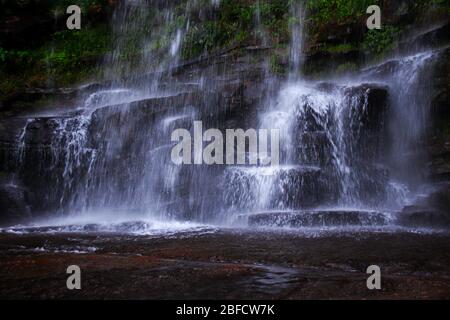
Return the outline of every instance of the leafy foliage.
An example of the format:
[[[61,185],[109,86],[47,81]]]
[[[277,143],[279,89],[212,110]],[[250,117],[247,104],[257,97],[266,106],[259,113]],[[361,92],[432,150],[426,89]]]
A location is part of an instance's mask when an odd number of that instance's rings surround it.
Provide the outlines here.
[[[183,46],[183,58],[191,58],[208,51],[232,44],[241,44],[255,37],[255,31],[256,17],[259,14],[262,25],[271,39],[276,44],[283,41],[287,41],[288,37],[288,16],[290,1],[284,0],[262,0],[258,1],[240,0],[222,0],[220,8],[216,13],[218,15],[211,16],[209,20],[195,23],[191,28],[185,39]]]
[[[390,26],[386,26],[379,30],[373,29],[375,30],[369,30],[364,39],[363,48],[370,53],[374,55],[379,55],[383,53],[392,48],[394,44],[394,40],[399,31],[399,29],[395,27]]]
[[[45,60],[56,68],[63,68],[63,69],[80,67],[87,61],[93,58],[101,56],[108,51],[110,42],[110,31],[105,27],[99,27],[95,28],[86,28],[76,31],[67,30],[58,32],[54,34],[50,43],[43,51]]]
[[[311,13],[312,20],[318,23],[324,24],[332,22],[339,23],[345,22],[346,20],[358,18],[366,13],[366,9],[371,5],[378,4],[380,0],[308,0],[307,6]]]

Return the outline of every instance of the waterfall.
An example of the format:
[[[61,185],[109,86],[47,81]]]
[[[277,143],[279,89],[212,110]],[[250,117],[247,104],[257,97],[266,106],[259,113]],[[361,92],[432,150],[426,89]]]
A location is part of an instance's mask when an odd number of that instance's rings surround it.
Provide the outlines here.
[[[101,67],[105,78],[113,79],[109,87],[80,98],[78,115],[66,117],[35,118],[29,120],[20,138],[20,163],[32,162],[34,158],[49,159],[50,166],[37,168],[38,175],[48,177],[53,185],[40,194],[47,206],[63,215],[89,214],[106,211],[146,214],[150,212],[155,215],[170,216],[177,197],[180,169],[170,163],[170,133],[181,121],[189,125],[195,114],[193,107],[177,108],[186,97],[177,95],[187,90],[164,86],[162,78],[163,72],[169,70],[178,64],[184,34],[189,26],[188,14],[189,5],[197,5],[196,1],[187,3],[182,21],[174,14],[175,2],[164,4],[160,1],[148,0],[128,0],[120,3],[115,12],[112,21],[115,42],[113,52],[107,56]],[[43,126],[50,126],[52,133],[47,146],[36,151],[27,150],[26,141],[31,139],[35,130],[40,130]],[[145,115],[140,114],[140,106],[146,105],[150,108],[158,102],[158,97],[163,97],[164,106],[160,116],[151,110]],[[144,53],[139,57],[129,57],[130,46],[137,46],[137,50]],[[167,46],[159,48],[162,40],[169,42]],[[138,77],[130,76],[139,70]],[[155,15],[157,8],[161,14]]]
[[[112,80],[100,88],[80,97],[79,107],[72,113],[50,117],[38,117],[28,120],[19,137],[17,159],[25,183],[46,179],[49,185],[36,192],[43,205],[36,210],[57,212],[62,216],[91,215],[132,217],[138,219],[174,219],[184,221],[217,222],[237,222],[242,218],[265,212],[294,212],[306,216],[305,221],[315,221],[310,212],[320,212],[322,218],[317,221],[329,221],[325,216],[335,217],[337,210],[352,210],[343,213],[364,224],[386,222],[391,211],[402,209],[419,180],[410,175],[424,164],[419,155],[409,155],[423,136],[427,125],[426,105],[429,97],[418,89],[434,56],[433,51],[395,59],[366,68],[361,75],[343,79],[311,81],[302,78],[303,50],[306,37],[305,22],[307,18],[306,1],[291,1],[290,18],[289,74],[275,94],[262,98],[255,109],[244,115],[226,105],[233,100],[220,84],[225,79],[232,84],[240,81],[236,75],[227,75],[226,62],[212,70],[189,73],[185,78],[175,78],[173,71],[180,67],[182,46],[195,8],[203,3],[189,0],[176,15],[175,6],[179,3],[151,0],[123,1],[117,9],[112,23],[115,36],[114,51],[105,58],[102,68],[104,77]],[[175,165],[170,158],[170,151],[174,145],[170,138],[173,130],[181,128],[192,132],[194,120],[201,120],[210,128],[226,129],[238,123],[263,129],[279,129],[281,134],[281,160],[278,166],[241,166]],[[258,0],[255,13],[255,32],[264,47],[268,39],[261,20]],[[128,57],[130,44],[144,53],[138,57]],[[38,148],[33,148],[35,136],[44,136],[45,143]],[[263,85],[271,89],[272,79],[265,69]],[[23,174],[36,159],[40,160],[32,174]],[[213,8],[220,11],[220,1],[210,1]],[[52,132],[48,137],[42,132]]]
[[[235,198],[227,194],[234,206],[255,210],[272,210],[299,209],[326,205],[364,208],[381,202],[385,194],[387,169],[378,163],[379,151],[384,141],[378,137],[383,135],[385,110],[381,110],[377,120],[370,117],[376,106],[368,101],[372,95],[379,94],[383,95],[383,87],[370,87],[366,85],[352,86],[325,86],[320,83],[309,83],[301,81],[287,84],[280,92],[273,105],[267,112],[261,115],[261,127],[280,128],[282,139],[282,166],[273,168],[269,174],[267,168],[247,169],[231,169],[231,183],[229,187],[231,194],[236,194]],[[375,127],[369,130],[365,127],[369,121]],[[256,201],[257,205],[248,207]]]
[[[178,1],[163,3],[157,0],[128,0],[120,2],[111,22],[115,40],[113,52],[105,58],[102,68],[105,78],[115,80],[112,86],[117,86],[123,79],[132,78],[136,71],[139,70],[138,78],[132,83],[134,89],[141,89],[146,95],[155,94],[161,91],[160,84],[162,72],[176,66],[179,62],[182,40],[189,27],[189,15],[190,5],[197,6],[197,1],[188,1],[181,16],[175,15],[175,9],[178,4]],[[151,77],[144,82],[139,77],[150,73]],[[143,53],[135,56],[128,56],[137,52]]]
[[[430,110],[426,107],[430,105],[430,90],[424,89],[423,83],[431,83],[431,77],[430,70],[437,56],[435,52],[426,51],[421,53],[411,55],[400,59],[398,68],[391,80],[392,104],[391,120],[392,152],[392,163],[398,178],[408,182],[411,185],[419,185],[425,181],[422,175],[411,174],[421,172],[421,168],[425,167],[427,159],[424,155],[417,154],[417,150],[421,150],[421,145],[425,136],[427,127],[429,126],[429,116]],[[405,167],[405,158],[409,166]]]
[[[295,0],[291,2],[290,14],[291,12],[291,36],[289,56],[290,62],[290,77],[295,79],[298,75],[302,66],[303,62],[303,49],[305,37],[304,30],[306,14],[306,1],[302,0]]]
[[[386,61],[363,70],[359,80],[364,81],[370,80],[382,82],[389,86],[390,108],[388,116],[389,144],[386,149],[386,155],[392,174],[392,183],[400,188],[400,193],[405,193],[405,190],[415,191],[426,182],[424,169],[428,160],[422,147],[430,122],[429,118],[430,110],[426,107],[430,106],[431,100],[430,96],[431,88],[423,84],[431,82],[431,71],[440,54],[440,50],[427,50],[420,52],[415,52],[403,56],[391,58]],[[404,204],[408,197],[403,196]]]
[[[421,81],[427,81],[428,70],[436,54],[430,51],[400,58],[370,67],[360,75],[328,82],[308,81],[301,78],[302,52],[306,33],[304,29],[306,15],[305,2],[293,1],[291,5],[291,39],[289,51],[290,72],[289,77],[276,96],[271,98],[267,110],[260,114],[260,128],[279,128],[282,139],[282,160],[280,166],[268,168],[230,168],[226,170],[227,187],[224,195],[225,203],[233,211],[252,216],[254,212],[294,211],[310,209],[329,210],[355,209],[365,211],[370,217],[379,217],[372,210],[384,212],[387,220],[391,219],[390,211],[401,209],[412,197],[411,190],[418,186],[417,172],[423,171],[425,163],[419,156],[408,154],[419,148],[427,123],[427,110],[423,107],[429,104],[429,95],[419,88]],[[380,75],[382,69],[395,68]],[[358,221],[378,221],[378,218]]]

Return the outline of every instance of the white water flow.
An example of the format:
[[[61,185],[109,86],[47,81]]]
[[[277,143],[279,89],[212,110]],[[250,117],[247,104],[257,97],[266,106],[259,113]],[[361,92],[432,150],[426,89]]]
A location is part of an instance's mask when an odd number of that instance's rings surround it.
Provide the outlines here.
[[[305,33],[302,22],[307,17],[303,1],[292,1],[291,11],[293,22],[291,28],[290,65],[289,79],[269,104],[268,110],[260,115],[260,128],[280,129],[282,139],[281,143],[282,159],[280,166],[265,168],[230,168],[226,171],[228,184],[224,195],[225,203],[234,211],[249,216],[259,213],[271,212],[275,218],[278,212],[305,212],[305,221],[309,216],[310,210],[318,214],[326,214],[330,211],[342,213],[342,223],[348,223],[355,210],[366,213],[357,221],[362,225],[375,223],[381,213],[387,221],[393,221],[392,212],[403,208],[414,195],[414,191],[425,181],[416,173],[424,171],[425,162],[421,154],[416,154],[427,125],[427,110],[425,106],[429,105],[429,97],[421,85],[421,81],[427,81],[429,74],[428,70],[437,56],[435,52],[430,51],[397,58],[369,68],[361,73],[350,78],[319,81],[307,81],[302,79],[301,72],[303,61],[302,49]]]
[[[177,65],[180,59],[181,46],[184,35],[189,29],[189,20],[190,12],[198,5],[198,1],[187,1],[185,7],[181,6],[179,1],[170,1],[166,3],[156,0],[129,0],[121,1],[114,14],[112,25],[115,42],[115,49],[111,54],[106,56],[102,69],[106,79],[113,79],[113,88],[127,80],[129,86],[130,82],[133,89],[139,89],[142,98],[161,94],[164,90],[161,76],[164,71],[169,70]],[[182,10],[181,14],[176,14],[176,10]]]
[[[357,223],[369,224],[390,219],[390,211],[400,209],[411,195],[410,191],[420,182],[411,178],[411,169],[422,166],[420,157],[411,153],[426,128],[426,95],[418,89],[435,54],[430,52],[403,57],[369,68],[351,79],[337,79],[312,82],[302,79],[304,22],[307,17],[304,1],[292,1],[291,14],[290,68],[289,77],[277,93],[266,101],[267,109],[257,113],[259,129],[279,129],[281,133],[281,161],[279,166],[234,166],[174,165],[169,157],[174,143],[170,141],[172,130],[183,128],[192,131],[193,120],[202,120],[205,128],[226,128],[248,116],[243,113],[224,122],[226,112],[220,90],[211,85],[201,85],[226,78],[226,70],[220,74],[194,73],[182,80],[176,79],[167,71],[176,68],[180,62],[184,36],[189,31],[191,18],[203,10],[220,10],[220,1],[211,1],[210,8],[197,9],[205,4],[201,1],[188,1],[180,7],[178,1],[130,0],[118,6],[113,23],[116,40],[115,51],[105,59],[104,75],[113,80],[109,86],[84,97],[76,116],[42,117],[29,120],[20,137],[18,154],[22,168],[33,164],[36,176],[24,177],[26,181],[45,178],[49,184],[36,194],[43,206],[35,211],[49,213],[54,224],[96,224],[95,230],[135,230],[136,226],[125,221],[145,221],[140,230],[167,228],[172,223],[177,228],[196,228],[199,223],[235,223],[244,217],[267,212],[321,212],[322,217],[324,210],[348,208],[361,212],[389,214],[389,219],[362,217],[352,212],[337,222],[352,223],[357,216]],[[30,147],[35,135],[43,128],[51,128],[47,146],[36,150]],[[255,17],[255,32],[262,41],[266,41],[258,10]],[[138,47],[144,54],[138,57],[127,57],[129,45]],[[263,84],[271,87],[271,79],[265,78]],[[325,217],[319,221],[324,225],[330,220]]]
[[[189,86],[170,84],[171,80],[163,77],[163,71],[169,70],[178,64],[184,35],[188,30],[190,12],[200,5],[200,1],[188,1],[181,14],[175,12],[181,8],[177,3],[148,0],[131,0],[121,2],[114,15],[112,23],[115,40],[115,50],[106,58],[102,68],[105,78],[113,80],[108,88],[104,88],[83,98],[76,116],[53,116],[30,119],[20,137],[19,150],[20,163],[30,163],[36,156],[43,161],[36,166],[37,175],[48,177],[49,184],[38,197],[42,199],[42,208],[36,209],[44,212],[55,211],[50,220],[57,224],[64,223],[114,223],[129,220],[144,220],[148,222],[141,228],[145,234],[150,229],[169,225],[160,221],[181,218],[182,208],[189,207],[189,199],[185,199],[189,184],[182,186],[180,180],[184,169],[171,163],[170,150],[173,145],[170,141],[171,132],[179,126],[189,128],[197,113],[196,109],[203,106],[200,98],[197,105],[184,103],[194,98],[186,98],[192,90]],[[25,143],[33,139],[33,129],[48,126],[52,130],[48,148],[42,149],[37,156]],[[129,52],[143,52],[138,56],[129,56]],[[175,223],[177,230],[184,225]],[[130,51],[130,45],[136,48]]]
[[[306,8],[306,0],[295,0],[291,2],[290,12],[291,14],[291,36],[289,57],[290,59],[290,78],[293,80],[298,79],[300,75],[303,62],[303,49],[305,37],[305,33],[304,26],[305,28]]]

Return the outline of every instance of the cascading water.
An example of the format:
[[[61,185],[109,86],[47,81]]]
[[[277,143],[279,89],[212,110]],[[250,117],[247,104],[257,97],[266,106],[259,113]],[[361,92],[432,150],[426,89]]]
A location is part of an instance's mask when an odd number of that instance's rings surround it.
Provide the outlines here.
[[[306,1],[302,0],[296,0],[291,2],[291,16],[293,20],[291,23],[291,36],[289,57],[290,59],[290,78],[296,79],[301,71],[303,60],[304,31],[306,12]]]
[[[397,59],[398,61],[398,66],[391,79],[386,79],[391,89],[391,102],[392,106],[390,116],[391,134],[392,140],[391,153],[393,158],[391,163],[396,173],[396,178],[406,182],[411,186],[417,186],[424,183],[424,178],[419,174],[412,175],[411,172],[421,172],[421,168],[425,167],[426,157],[416,153],[421,149],[420,145],[425,137],[427,126],[429,126],[429,116],[430,111],[426,106],[430,105],[430,90],[425,90],[421,83],[430,83],[431,79],[430,69],[438,55],[435,51],[426,51]],[[405,159],[409,167],[404,167]]]
[[[133,78],[134,71],[139,70],[139,76],[132,83],[133,89],[140,89],[145,95],[157,94],[161,92],[160,79],[162,72],[177,65],[179,58],[183,35],[189,28],[189,14],[192,6],[198,6],[197,1],[187,2],[183,15],[176,15],[175,11],[180,2],[176,1],[166,3],[156,0],[138,0],[134,1],[122,1],[116,9],[112,21],[112,25],[115,41],[114,51],[106,57],[102,67],[105,78],[114,80],[112,87],[116,86],[126,79]],[[142,54],[135,56],[128,56],[130,46],[137,47]],[[151,75],[144,83],[139,77],[147,74]]]
[[[184,34],[189,28],[189,16],[193,9],[202,4],[198,1],[187,1],[184,13],[175,15],[175,3],[165,4],[160,1],[125,1],[118,7],[113,22],[116,39],[115,49],[111,55],[106,57],[104,71],[105,77],[114,79],[109,86],[82,97],[76,116],[71,115],[43,117],[30,120],[20,138],[19,146],[23,144],[21,162],[30,164],[35,158],[48,159],[49,166],[37,168],[36,175],[26,178],[30,182],[46,176],[51,186],[37,196],[45,200],[37,210],[50,213],[57,211],[61,217],[90,217],[89,221],[114,220],[121,217],[126,220],[167,219],[210,221],[219,210],[221,204],[210,197],[210,192],[220,193],[217,181],[222,168],[199,166],[181,166],[173,164],[170,157],[172,148],[171,133],[178,128],[192,129],[193,120],[200,119],[213,127],[217,125],[217,116],[214,111],[220,103],[218,94],[204,89],[202,78],[188,82],[174,83],[166,71],[177,66]],[[156,7],[162,10],[163,15],[157,19],[158,30],[140,34],[138,39],[131,38],[133,44],[138,45],[145,54],[139,61],[124,59],[125,47],[130,44],[130,36],[143,29],[153,19],[148,19],[149,11]],[[25,147],[42,126],[51,126],[52,130],[48,145],[38,151]],[[159,48],[161,40],[170,42],[163,48]],[[139,70],[139,75],[129,77],[135,70]]]
[[[30,183],[38,176],[47,178],[50,186],[36,195],[43,200],[41,211],[55,210],[62,216],[88,215],[101,220],[124,216],[130,219],[171,219],[207,222],[234,222],[253,214],[268,212],[295,212],[306,217],[304,221],[315,221],[315,213],[322,215],[318,222],[334,221],[337,209],[345,211],[338,223],[385,224],[389,217],[380,214],[401,208],[405,203],[410,185],[417,183],[408,179],[410,170],[396,170],[404,166],[404,158],[387,157],[390,145],[402,156],[413,150],[426,125],[426,117],[423,113],[426,95],[416,90],[423,71],[433,57],[432,53],[419,54],[396,60],[395,71],[386,76],[377,73],[380,67],[368,68],[362,76],[328,82],[310,81],[301,78],[306,12],[305,1],[292,1],[291,12],[293,17],[289,55],[290,75],[278,93],[260,104],[269,106],[258,110],[255,124],[261,129],[279,129],[281,134],[281,161],[279,166],[238,166],[176,165],[171,162],[170,151],[174,144],[170,138],[172,131],[180,127],[192,131],[193,120],[202,120],[206,126],[224,128],[238,120],[225,118],[230,111],[222,106],[224,97],[209,74],[196,74],[187,81],[175,81],[169,72],[178,66],[184,37],[190,26],[189,18],[195,6],[202,5],[197,1],[188,1],[181,16],[175,14],[175,2],[141,1],[123,1],[116,12],[113,24],[116,37],[116,47],[112,54],[105,58],[104,76],[113,80],[110,85],[88,95],[73,114],[47,118],[39,117],[28,121],[20,137],[18,154],[21,163],[32,163],[35,158],[49,159],[50,166],[37,166],[35,175],[25,179]],[[26,148],[43,125],[52,129],[47,146],[33,151]],[[128,45],[137,45],[144,53],[141,58],[124,57]],[[257,10],[255,31],[264,45],[267,40]],[[161,16],[152,16],[152,5],[162,10]],[[210,1],[214,9],[220,8],[220,1]],[[266,70],[264,83],[269,87],[271,83]],[[226,71],[214,77],[226,76]],[[150,21],[160,27],[154,29]]]
[[[248,185],[248,192],[259,199],[257,206],[248,209],[265,210],[279,210],[308,208],[328,205],[363,208],[371,204],[384,203],[383,198],[387,181],[386,169],[376,163],[382,143],[383,127],[383,97],[383,88],[371,87],[364,85],[352,87],[299,82],[289,84],[281,90],[271,109],[262,115],[261,126],[281,129],[283,139],[281,147],[283,159],[282,165],[278,167],[251,169],[241,168],[241,179],[236,177],[236,173],[232,173],[233,178],[229,190],[238,194],[238,202],[248,208],[248,195],[239,191],[244,185]],[[369,101],[371,95],[380,95],[381,105],[374,106],[373,102]],[[381,109],[379,119],[373,119],[370,114],[376,106]],[[372,121],[373,129],[366,128],[368,121]],[[260,169],[260,175],[255,174]]]
[[[420,81],[426,81],[426,68],[431,65],[436,54],[429,52],[403,57],[395,61],[395,70],[382,76],[372,73],[335,80],[329,83],[301,80],[302,48],[304,40],[304,22],[306,11],[302,1],[294,1],[290,7],[294,22],[291,27],[290,68],[289,78],[276,97],[271,100],[268,110],[260,115],[260,128],[276,128],[282,132],[282,163],[279,167],[261,168],[232,168],[227,171],[229,183],[225,192],[225,202],[236,212],[250,213],[250,222],[279,224],[279,212],[297,212],[286,220],[283,225],[295,224],[296,219],[307,225],[311,220],[311,208],[314,215],[334,216],[337,212],[343,217],[338,222],[344,224],[355,219],[355,209],[362,214],[358,214],[357,224],[384,224],[393,219],[392,212],[401,209],[412,197],[410,189],[419,186],[417,177],[410,177],[413,171],[419,172],[425,162],[414,155],[407,155],[418,148],[427,123],[425,105],[430,104],[427,93],[418,90]],[[267,219],[253,213],[268,212]],[[319,223],[325,223],[326,218],[319,218]],[[375,70],[384,69],[377,66]]]

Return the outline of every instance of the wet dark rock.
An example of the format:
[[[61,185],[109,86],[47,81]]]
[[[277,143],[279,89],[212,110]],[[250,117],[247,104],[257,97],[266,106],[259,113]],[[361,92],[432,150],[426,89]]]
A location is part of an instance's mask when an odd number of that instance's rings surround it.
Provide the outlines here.
[[[23,132],[23,129],[27,123],[27,119],[16,118],[14,119],[0,119],[0,172],[5,172],[10,173],[15,171],[18,167],[18,161],[17,157],[18,151],[18,143],[20,136]]]
[[[43,228],[40,233],[15,234],[5,232],[0,235],[0,298],[5,299],[229,299],[260,299],[264,300],[283,299],[447,299],[450,293],[449,260],[450,243],[448,234],[420,234],[411,232],[349,233],[330,233],[304,238],[300,232],[269,232],[246,230],[223,230],[204,233],[189,232],[167,236],[145,236],[82,232],[69,234],[48,232]],[[89,290],[68,290],[64,284],[67,279],[65,272],[67,266],[76,263],[83,271],[83,283],[89,284]],[[375,262],[383,269],[382,290],[366,290],[367,267]],[[87,243],[92,244],[97,250],[86,248]]]
[[[412,205],[406,206],[399,215],[399,223],[403,225],[417,227],[450,228],[450,183],[447,182],[434,185],[435,190],[425,197],[419,200]]]
[[[444,181],[450,179],[450,152],[448,151],[449,141],[443,147],[441,152],[437,155],[435,154],[432,160],[428,165],[428,170],[430,177],[436,180],[440,181]]]
[[[440,210],[450,212],[450,184],[448,181],[447,183],[443,183],[439,185],[438,189],[430,194],[427,200],[427,203],[431,206]]]
[[[426,48],[442,47],[443,45],[450,44],[450,22],[446,21],[437,24],[434,28],[428,28],[424,31],[420,32],[421,31],[414,30],[411,35],[403,39],[398,43],[398,47],[401,52],[411,52],[411,50],[422,50]]]
[[[0,33],[2,40],[2,45],[6,47],[21,48],[29,46],[31,44],[37,45],[44,41],[44,36],[49,36],[54,29],[54,21],[48,16],[43,14],[38,4],[35,4],[36,8],[33,9],[35,14],[28,12],[23,14],[24,9],[22,8],[17,10],[18,15],[10,16],[6,17],[6,19],[0,23]],[[38,15],[35,13],[41,11]]]
[[[388,95],[389,90],[388,86],[384,86],[376,84],[365,83],[355,87],[346,88],[345,95],[352,99],[356,97],[360,99],[359,104],[354,106],[354,107],[359,109],[358,115],[361,115],[359,119],[364,128],[368,130],[376,130],[381,127],[388,108]]]
[[[352,158],[371,160],[377,159],[381,154],[383,150],[387,133],[386,129],[387,112],[389,108],[388,91],[388,87],[372,84],[363,84],[359,86],[345,89],[346,102],[349,106],[344,124],[347,129],[352,140],[350,144]]]
[[[400,214],[398,222],[402,225],[410,227],[421,227],[444,228],[450,228],[450,213],[434,209],[434,208],[418,206],[406,206]]]
[[[305,61],[305,74],[309,75],[320,72],[325,72],[328,70],[335,70],[341,65],[348,65],[355,66],[360,65],[364,63],[364,54],[356,49],[354,50],[349,50],[348,52],[338,53],[334,53],[327,51],[318,51],[312,54],[306,56]]]
[[[186,93],[165,97],[153,98],[141,100],[129,103],[114,105],[109,105],[98,109],[92,114],[93,121],[91,126],[93,131],[96,131],[97,122],[107,121],[115,117],[118,118],[126,116],[130,120],[138,120],[138,116],[145,117],[147,121],[156,114],[173,109],[180,109],[191,104],[196,102],[195,98],[199,94]],[[122,114],[122,111],[126,111],[126,114]]]
[[[449,97],[450,91],[450,47],[440,53],[433,70],[433,86],[430,94],[431,98],[430,115],[430,128],[426,145],[426,149],[429,155],[428,162],[428,176],[434,180],[441,181],[448,181],[450,178],[450,137],[449,133],[450,123],[450,101]]]
[[[26,118],[0,119],[0,142],[9,144],[10,143],[15,143],[19,138],[22,130],[27,122]]]
[[[52,118],[38,118],[34,120],[28,124],[25,136],[25,145],[35,145],[43,147],[45,146],[49,147],[54,137],[55,133],[55,129],[59,127],[58,118]]]
[[[340,24],[332,23],[320,28],[322,29],[309,36],[310,40],[307,44],[307,48],[305,56],[305,65],[304,70],[306,74],[314,74],[326,72],[330,70],[335,70],[339,65],[344,64],[361,65],[365,60],[364,53],[353,44],[357,43],[361,43],[366,32],[365,25],[358,23]],[[349,50],[341,51],[328,50],[330,46],[348,44],[352,47]]]
[[[27,219],[31,218],[31,209],[29,205],[29,199],[30,195],[28,193],[24,188],[15,185],[11,183],[4,183],[4,182],[0,184],[0,206],[1,210],[0,219],[0,224],[3,225],[18,223]]]

